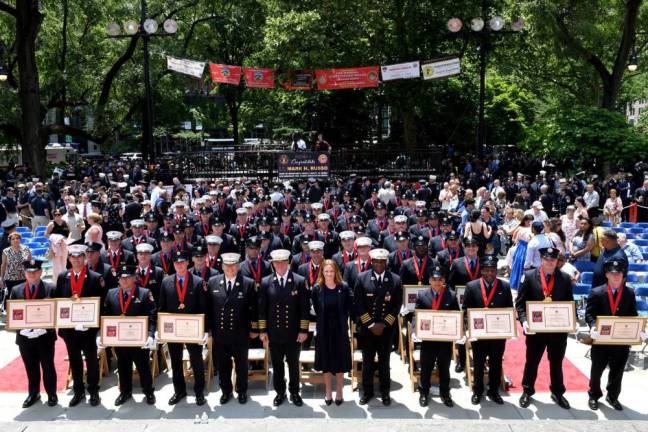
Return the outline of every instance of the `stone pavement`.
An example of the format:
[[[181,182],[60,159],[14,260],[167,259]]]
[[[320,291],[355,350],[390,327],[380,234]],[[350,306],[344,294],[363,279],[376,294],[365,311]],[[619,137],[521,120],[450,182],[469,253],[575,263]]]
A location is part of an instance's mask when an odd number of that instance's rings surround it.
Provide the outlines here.
[[[564,410],[552,404],[548,393],[540,393],[534,396],[535,402],[527,409],[520,408],[517,403],[518,393],[504,394],[505,405],[498,406],[486,399],[477,407],[470,403],[471,393],[464,383],[463,376],[452,372],[452,395],[455,402],[455,408],[447,408],[434,396],[426,409],[418,406],[418,394],[412,391],[406,368],[393,353],[392,364],[392,407],[383,407],[379,400],[374,400],[366,407],[358,405],[358,392],[352,392],[348,384],[345,389],[345,403],[341,406],[326,406],[323,401],[324,390],[322,385],[303,385],[304,407],[298,408],[287,402],[278,408],[272,407],[273,391],[267,391],[261,383],[252,384],[249,393],[250,399],[246,405],[239,405],[235,399],[224,406],[219,405],[220,392],[216,378],[207,397],[208,405],[197,407],[192,396],[173,408],[166,404],[173,391],[169,375],[163,374],[156,379],[157,404],[152,407],[142,403],[143,395],[137,392],[133,400],[118,408],[114,408],[113,403],[118,393],[115,373],[103,380],[101,387],[102,404],[96,408],[84,403],[74,408],[67,408],[71,393],[59,393],[60,404],[52,409],[41,403],[25,410],[20,407],[26,393],[0,393],[0,421],[10,422],[10,428],[0,425],[2,432],[33,432],[45,422],[48,432],[64,427],[66,432],[74,432],[78,427],[88,431],[88,425],[106,430],[128,425],[130,432],[146,429],[166,430],[172,427],[193,425],[195,417],[206,413],[211,423],[229,430],[282,430],[296,428],[316,431],[337,426],[391,430],[406,429],[410,432],[419,428],[446,424],[452,418],[452,429],[469,429],[473,432],[484,430],[532,430],[548,428],[562,430],[610,430],[617,422],[596,422],[596,420],[619,420],[626,431],[648,431],[648,371],[635,367],[624,376],[624,386],[620,399],[625,408],[622,412],[615,411],[602,401],[600,411],[593,412],[587,408],[587,393],[566,392],[573,409]],[[0,368],[19,355],[12,332],[0,330]],[[590,362],[584,355],[588,348],[569,338],[567,357],[588,376]],[[290,419],[315,419],[307,422],[289,423]],[[372,420],[368,422],[347,422],[352,419]],[[200,429],[203,425],[198,424],[194,427]],[[488,422],[474,420],[494,420]]]

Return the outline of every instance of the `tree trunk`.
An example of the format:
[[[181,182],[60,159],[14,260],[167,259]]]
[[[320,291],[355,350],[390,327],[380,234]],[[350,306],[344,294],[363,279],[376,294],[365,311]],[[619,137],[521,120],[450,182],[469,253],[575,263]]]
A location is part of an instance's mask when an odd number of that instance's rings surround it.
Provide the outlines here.
[[[39,75],[35,55],[37,35],[39,31],[42,17],[38,9],[38,0],[21,0],[16,3],[16,52],[19,70],[19,100],[22,113],[21,118],[22,155],[24,164],[34,173],[41,177],[45,175],[46,167],[46,153],[44,144],[45,140],[41,138],[41,109]]]
[[[402,112],[403,126],[403,137],[405,146],[408,150],[412,150],[416,148],[417,144],[417,124],[415,114],[410,107],[406,107]]]

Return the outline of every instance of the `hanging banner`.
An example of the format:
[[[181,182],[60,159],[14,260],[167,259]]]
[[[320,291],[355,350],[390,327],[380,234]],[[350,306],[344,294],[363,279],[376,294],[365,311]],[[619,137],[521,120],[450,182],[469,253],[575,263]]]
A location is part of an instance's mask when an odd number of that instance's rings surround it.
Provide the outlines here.
[[[420,63],[421,62],[417,61],[410,62],[390,65],[381,66],[382,81],[386,81],[400,79],[420,78]]]
[[[243,68],[245,77],[246,87],[259,88],[275,88],[274,77],[274,70],[267,68],[247,68]]]
[[[203,74],[206,62],[200,62],[184,59],[178,59],[168,56],[167,57],[167,66],[169,70],[171,70],[198,78],[201,78]]]
[[[313,76],[311,69],[300,69],[296,70],[291,70],[282,78],[281,83],[282,88],[286,90],[310,90],[312,86]]]
[[[242,68],[239,66],[234,66],[219,64],[210,64],[209,66],[211,78],[212,82],[217,83],[229,84],[234,85],[239,85],[242,71]]]
[[[282,152],[277,154],[277,174],[280,179],[313,178],[329,178],[330,165],[330,156],[328,152],[314,151],[300,151],[298,152]]]
[[[371,66],[369,67],[347,68],[336,69],[316,70],[316,78],[318,89],[322,90],[347,89],[360,88],[377,87],[379,84],[379,66]]]
[[[461,66],[459,57],[451,57],[453,58],[448,58],[431,61],[421,65],[421,68],[424,80],[444,78],[461,74]]]

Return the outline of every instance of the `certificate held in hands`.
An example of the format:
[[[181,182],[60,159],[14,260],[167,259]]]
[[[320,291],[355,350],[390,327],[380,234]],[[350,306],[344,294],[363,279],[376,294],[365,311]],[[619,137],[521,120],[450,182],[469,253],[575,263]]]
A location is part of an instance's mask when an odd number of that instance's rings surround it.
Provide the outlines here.
[[[40,329],[54,328],[56,325],[56,300],[52,299],[42,299],[38,300],[7,300],[7,330]]]
[[[594,345],[637,345],[642,344],[641,334],[644,330],[646,326],[646,318],[640,317],[605,316],[599,316],[595,325],[599,335],[593,342]]]
[[[527,301],[526,306],[526,313],[528,326],[530,331],[537,333],[549,332],[554,333],[576,333],[576,314],[574,301]]]
[[[468,308],[468,325],[470,338],[483,339],[508,339],[517,337],[517,328],[515,318],[515,308]]]
[[[415,332],[418,338],[424,341],[436,341],[453,342],[463,337],[463,312],[459,311],[454,311],[422,310],[420,309],[415,311]]]
[[[142,347],[146,342],[148,338],[148,317],[144,316],[105,316],[101,318],[101,342],[103,346],[126,347]]]
[[[202,342],[204,335],[204,314],[186,314],[158,313],[158,339],[160,342],[175,343],[193,343],[198,344]]]
[[[56,328],[73,328],[78,325],[82,325],[87,328],[97,328],[100,324],[100,297],[80,297],[75,299],[65,298],[60,298],[56,299]]]

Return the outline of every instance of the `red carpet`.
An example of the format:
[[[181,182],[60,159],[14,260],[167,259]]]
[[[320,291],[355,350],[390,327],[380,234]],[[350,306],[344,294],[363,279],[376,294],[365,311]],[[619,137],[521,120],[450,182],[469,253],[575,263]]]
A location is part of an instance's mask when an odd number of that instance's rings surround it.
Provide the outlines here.
[[[522,393],[522,381],[524,365],[526,354],[525,336],[518,322],[518,339],[514,340],[508,340],[504,356],[503,368],[504,374],[512,380],[512,386],[508,391],[512,393]],[[589,387],[589,378],[586,376],[566,358],[563,361],[563,368],[564,382],[567,392],[586,392]],[[535,385],[536,392],[549,392],[550,381],[549,370],[549,364],[546,351],[539,366],[537,379]]]
[[[0,392],[12,392],[27,393],[27,378],[22,358],[19,356],[4,367],[0,369]],[[54,360],[57,373],[57,391],[64,391],[67,369],[67,364],[64,360],[67,355],[65,344],[62,339],[58,338],[55,345],[55,356]],[[43,386],[41,381],[41,391],[44,392]]]

